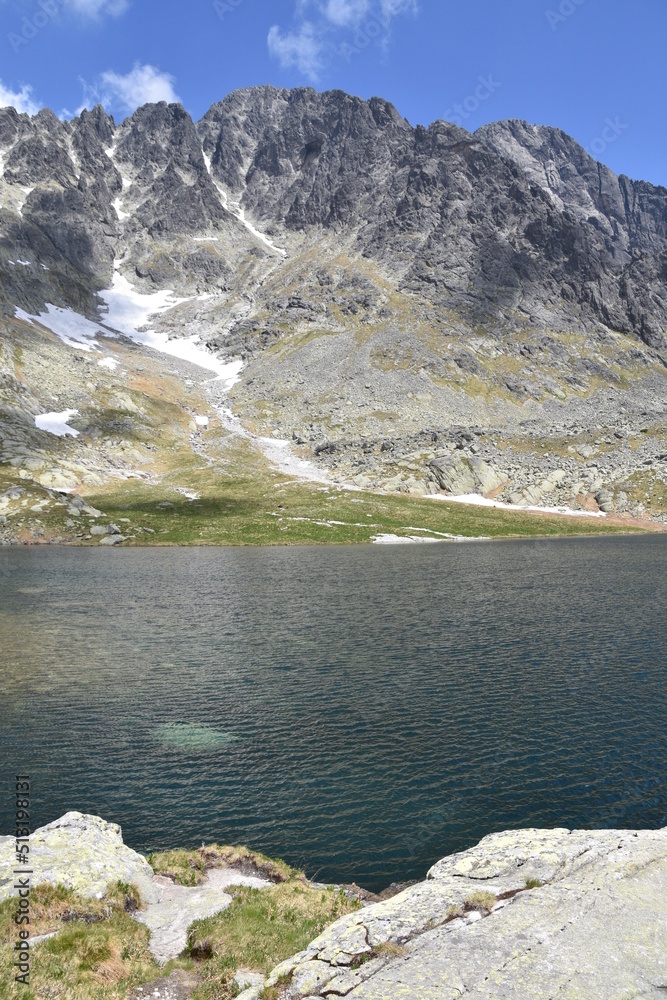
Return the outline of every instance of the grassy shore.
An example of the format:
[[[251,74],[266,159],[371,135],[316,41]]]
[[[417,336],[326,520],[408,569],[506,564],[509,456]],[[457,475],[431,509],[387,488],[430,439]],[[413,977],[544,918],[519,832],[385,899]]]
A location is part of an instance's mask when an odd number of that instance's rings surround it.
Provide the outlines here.
[[[604,519],[511,511],[398,495],[381,495],[291,482],[277,475],[265,486],[246,476],[215,483],[201,483],[197,499],[188,499],[178,492],[174,483],[164,482],[155,487],[133,482],[90,495],[89,501],[120,526],[124,534],[133,534],[133,529],[144,528],[129,544],[170,545],[263,545],[367,543],[380,534],[441,538],[446,535],[469,537],[523,537],[608,534],[640,530],[629,523],[627,528],[607,523]]]
[[[0,492],[18,485],[25,492],[9,505],[6,529],[20,542],[35,544],[53,542],[99,545],[100,536],[85,537],[93,525],[116,524],[127,540],[123,545],[290,545],[367,543],[380,534],[438,539],[450,535],[472,538],[517,538],[612,534],[644,531],[633,522],[611,523],[606,519],[494,509],[436,499],[353,491],[290,480],[278,473],[263,479],[248,475],[217,477],[208,470],[198,470],[199,475],[171,474],[155,484],[131,480],[84,492],[85,502],[103,513],[100,518],[71,517],[68,498],[57,495],[50,500],[45,489],[29,482],[0,474]]]
[[[140,901],[135,888],[118,882],[100,900],[81,897],[61,886],[36,886],[31,897],[31,937],[57,932],[51,938],[33,946],[29,987],[14,983],[15,899],[0,904],[0,996],[5,1000],[124,1000],[128,992],[141,985],[146,987],[179,968],[188,972],[197,983],[191,1000],[230,1000],[239,993],[233,977],[239,968],[266,974],[282,961],[301,950],[335,919],[358,908],[359,904],[333,888],[312,887],[300,871],[242,848],[222,848],[215,845],[194,851],[173,851],[148,857],[156,873],[168,871],[179,884],[192,885],[203,881],[206,866],[247,863],[255,870],[279,881],[263,890],[231,885],[226,891],[235,897],[226,911],[192,924],[186,951],[163,967],[158,966],[148,950],[149,930],[128,913]]]

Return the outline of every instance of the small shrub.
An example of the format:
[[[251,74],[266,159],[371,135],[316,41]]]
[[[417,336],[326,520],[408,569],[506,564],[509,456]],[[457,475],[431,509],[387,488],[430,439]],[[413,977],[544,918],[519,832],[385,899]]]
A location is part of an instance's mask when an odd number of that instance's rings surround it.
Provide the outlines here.
[[[212,941],[209,939],[205,939],[200,941],[195,941],[190,944],[189,953],[191,958],[197,961],[207,961],[212,957],[214,949]]]
[[[542,887],[543,884],[541,880],[537,878],[526,878],[525,885],[527,889],[532,889]]]
[[[465,911],[477,911],[483,913],[489,913],[497,901],[496,894],[486,890],[482,890],[473,893],[467,898],[464,904]]]
[[[408,950],[405,946],[393,941],[388,941],[382,943],[373,949],[373,957],[397,958],[405,956]]]
[[[464,910],[463,906],[459,905],[453,905],[448,908],[447,912],[447,916],[449,919],[453,919],[464,916]]]

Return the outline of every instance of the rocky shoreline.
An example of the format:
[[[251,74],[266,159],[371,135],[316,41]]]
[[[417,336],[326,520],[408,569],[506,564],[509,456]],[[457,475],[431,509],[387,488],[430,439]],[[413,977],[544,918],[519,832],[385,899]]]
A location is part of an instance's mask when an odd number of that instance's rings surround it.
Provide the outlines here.
[[[344,996],[359,1000],[450,1000],[465,995],[478,1000],[517,1000],[550,998],[586,1000],[661,997],[667,989],[667,828],[655,831],[584,831],[527,829],[490,834],[473,848],[440,860],[419,883],[379,898],[359,891],[357,907],[334,920],[306,948],[277,965],[268,976],[255,968],[237,969],[234,992],[245,1000],[324,1000]],[[126,910],[151,930],[150,951],[159,964],[176,958],[188,945],[189,955],[212,945],[193,942],[188,926],[225,910],[231,904],[230,886],[265,890],[287,875],[269,865],[260,869],[213,852],[200,885],[180,886],[174,875],[157,874],[146,859],[123,843],[120,828],[97,817],[71,813],[36,831],[31,838],[32,884],[64,885],[83,899],[103,900],[111,885],[127,886]],[[155,973],[127,997],[187,998],[201,986],[201,964],[185,968],[169,968],[163,976]],[[13,897],[14,838],[0,837],[0,905]],[[304,879],[302,891],[324,889]],[[66,932],[56,931],[41,937],[42,943]]]

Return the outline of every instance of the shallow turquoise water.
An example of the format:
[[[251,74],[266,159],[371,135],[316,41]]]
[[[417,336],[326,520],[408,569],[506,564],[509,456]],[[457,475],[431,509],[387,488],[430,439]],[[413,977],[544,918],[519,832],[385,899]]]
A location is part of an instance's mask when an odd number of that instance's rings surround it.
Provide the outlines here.
[[[10,780],[15,772],[31,772],[36,826],[73,808],[122,823],[126,842],[141,850],[217,842],[242,842],[305,867],[324,880],[354,880],[376,890],[397,879],[422,877],[432,861],[472,844],[490,831],[516,826],[657,827],[667,825],[667,673],[664,575],[667,537],[537,541],[385,548],[333,548],[136,550],[0,549],[0,631],[3,695],[0,711],[0,756],[6,793],[0,796],[0,832],[13,827]]]

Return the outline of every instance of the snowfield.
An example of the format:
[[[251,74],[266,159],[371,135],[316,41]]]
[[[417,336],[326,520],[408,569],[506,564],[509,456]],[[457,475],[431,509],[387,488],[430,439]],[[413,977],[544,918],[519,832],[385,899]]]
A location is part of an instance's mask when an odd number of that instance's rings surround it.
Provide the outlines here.
[[[513,505],[494,500],[488,499],[478,494],[454,495],[427,495],[426,499],[441,500],[449,501],[518,512],[524,512],[528,511],[585,517],[603,518],[607,515],[602,512],[578,511],[565,507],[556,507],[529,505]]]
[[[67,346],[88,352],[98,349],[96,335],[114,336],[98,324],[94,323],[70,309],[47,304],[46,311],[36,315],[31,315],[17,307],[14,312],[17,318],[33,324],[37,323],[45,327],[61,339]]]
[[[105,304],[102,318],[105,325],[139,343],[160,352],[183,360],[215,373],[216,379],[224,382],[227,390],[237,382],[243,363],[240,359],[225,363],[200,343],[198,337],[182,338],[169,338],[168,334],[148,328],[149,319],[192,299],[176,297],[172,290],[161,290],[154,293],[140,293],[116,268],[112,288],[101,292],[100,296]]]
[[[35,424],[37,428],[45,431],[59,437],[70,436],[77,438],[80,432],[68,425],[68,421],[78,415],[79,411],[75,409],[70,409],[58,413],[52,412],[35,416]]]

